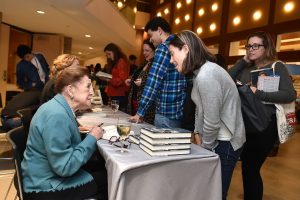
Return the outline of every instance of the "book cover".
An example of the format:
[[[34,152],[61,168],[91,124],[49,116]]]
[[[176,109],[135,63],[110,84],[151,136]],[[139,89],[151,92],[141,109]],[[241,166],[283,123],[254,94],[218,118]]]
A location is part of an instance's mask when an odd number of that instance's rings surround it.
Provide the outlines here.
[[[142,144],[139,145],[140,148],[151,156],[164,156],[179,155],[183,155],[190,154],[190,149],[171,150],[165,150],[157,151],[153,151],[148,148]]]
[[[175,150],[186,149],[190,149],[191,147],[191,143],[187,144],[175,144],[177,143],[166,144],[154,145],[142,139],[140,139],[140,144],[141,144],[145,146],[152,151],[169,150]]]
[[[175,144],[173,143],[180,144],[186,144],[191,143],[191,138],[187,137],[189,138],[162,138],[154,139],[145,135],[142,133],[141,132],[140,138],[141,138],[151,144],[157,145],[162,144]]]
[[[142,128],[140,132],[147,136],[151,138],[191,138],[191,132],[188,131],[183,129],[174,129],[156,128]]]
[[[259,76],[273,76],[275,75],[273,71],[273,68],[260,68],[262,69],[252,70],[251,73],[251,82],[252,86],[253,86],[257,87],[258,79]]]

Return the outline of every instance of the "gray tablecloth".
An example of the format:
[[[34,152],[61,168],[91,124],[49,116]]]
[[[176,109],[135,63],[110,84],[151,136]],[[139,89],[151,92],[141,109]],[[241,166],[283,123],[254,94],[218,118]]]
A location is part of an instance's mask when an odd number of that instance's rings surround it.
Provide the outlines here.
[[[136,145],[132,145],[128,153],[120,153],[119,148],[109,144],[104,140],[99,140],[97,144],[100,152],[106,161],[106,166],[108,174],[108,184],[109,200],[221,200],[221,166],[219,158],[217,155],[198,146],[192,144],[191,154],[178,156],[151,157],[143,151]]]

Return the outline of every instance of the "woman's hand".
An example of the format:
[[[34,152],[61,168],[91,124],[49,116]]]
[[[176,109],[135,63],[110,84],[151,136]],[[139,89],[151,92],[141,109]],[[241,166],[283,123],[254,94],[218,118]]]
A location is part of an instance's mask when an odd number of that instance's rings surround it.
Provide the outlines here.
[[[89,134],[95,137],[97,141],[98,140],[101,139],[104,133],[104,129],[100,127],[96,126],[94,126],[94,128],[93,126],[89,132]]]
[[[197,145],[201,145],[202,141],[202,139],[201,135],[196,133],[195,135],[194,133],[194,143]]]
[[[132,85],[131,84],[131,79],[126,79],[125,81],[125,85],[128,86]]]
[[[140,78],[137,79],[133,82],[138,86],[140,87],[141,85],[142,79]]]

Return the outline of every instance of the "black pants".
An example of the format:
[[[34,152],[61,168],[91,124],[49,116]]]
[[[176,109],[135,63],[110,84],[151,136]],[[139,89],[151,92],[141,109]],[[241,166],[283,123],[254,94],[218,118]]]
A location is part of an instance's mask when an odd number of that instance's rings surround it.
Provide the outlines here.
[[[92,198],[102,200],[108,200],[107,183],[107,174],[105,166],[105,162],[97,150],[95,152],[89,161],[82,168],[93,176],[93,181],[87,183],[83,185],[77,187],[59,191],[48,192],[28,193],[24,193],[24,200],[80,200]]]
[[[272,149],[276,141],[278,141],[277,125],[276,120],[276,116],[273,116],[271,122],[266,130],[262,132],[256,133],[246,133],[246,142],[244,146],[244,149],[241,156],[242,162],[243,188],[244,186],[244,200],[262,200],[263,194],[263,182],[262,178],[260,174],[260,170],[268,155]]]

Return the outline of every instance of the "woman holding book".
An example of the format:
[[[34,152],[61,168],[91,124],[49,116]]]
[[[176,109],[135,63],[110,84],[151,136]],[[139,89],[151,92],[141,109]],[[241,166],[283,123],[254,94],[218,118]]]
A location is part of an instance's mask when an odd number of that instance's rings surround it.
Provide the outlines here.
[[[261,200],[263,195],[263,182],[260,174],[260,170],[263,164],[278,138],[276,118],[276,109],[274,104],[264,104],[267,112],[271,119],[267,128],[261,132],[255,132],[252,130],[246,130],[246,143],[241,157],[242,161],[242,168],[244,192],[244,200]],[[238,80],[244,84],[251,83],[251,71],[254,70],[271,68],[273,63],[276,61],[276,51],[275,46],[270,36],[265,32],[260,31],[250,34],[247,39],[246,50],[246,55],[240,60],[229,71],[229,72],[233,79]],[[258,89],[253,85],[250,87],[255,96],[261,101],[273,103],[288,103],[294,101],[296,97],[295,91],[287,70],[284,64],[280,62],[275,62],[275,74],[279,76],[279,87],[278,91],[272,92],[266,92]]]
[[[241,153],[243,145],[245,141],[245,132],[241,110],[241,104],[238,92],[234,82],[225,70],[217,64],[213,63],[215,57],[208,50],[201,39],[197,35],[191,31],[182,31],[176,35],[174,39],[170,43],[171,62],[175,65],[177,70],[184,74],[194,73],[194,80],[191,97],[196,105],[196,109],[195,128],[194,132],[201,136],[201,141],[197,140],[198,144],[207,149],[213,151],[219,155],[221,160],[222,178],[222,193],[223,199],[226,199],[228,189],[230,184],[233,171],[236,163]]]

